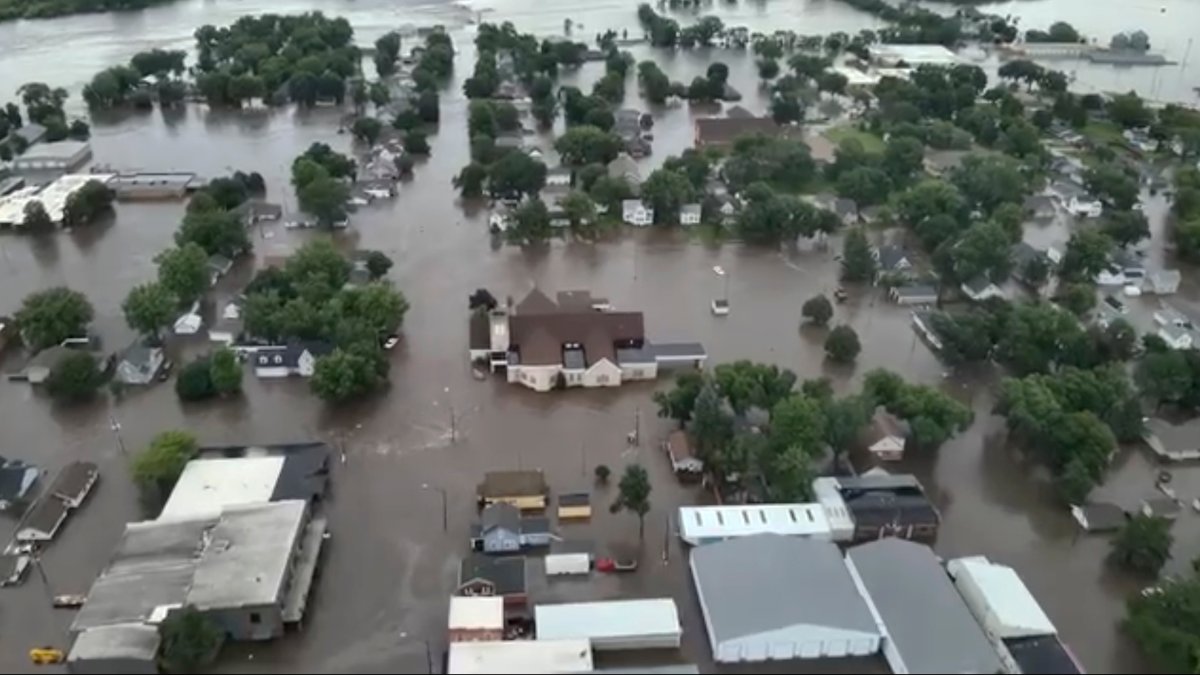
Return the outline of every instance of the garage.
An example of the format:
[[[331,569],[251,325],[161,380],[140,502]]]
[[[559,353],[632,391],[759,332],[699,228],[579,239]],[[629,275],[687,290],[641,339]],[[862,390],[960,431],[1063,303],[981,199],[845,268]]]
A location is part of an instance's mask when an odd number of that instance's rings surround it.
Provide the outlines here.
[[[865,601],[857,589],[837,546],[829,542],[774,534],[758,534],[700,546],[690,551],[690,565],[715,662],[725,663],[868,656],[880,651],[881,634]]]

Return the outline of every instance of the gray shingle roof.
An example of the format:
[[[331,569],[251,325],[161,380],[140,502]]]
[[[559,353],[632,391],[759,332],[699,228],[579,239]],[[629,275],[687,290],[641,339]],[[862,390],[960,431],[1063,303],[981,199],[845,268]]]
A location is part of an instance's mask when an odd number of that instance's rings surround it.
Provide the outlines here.
[[[896,538],[886,538],[852,548],[846,556],[858,575],[895,648],[910,673],[1002,673],[1002,666],[996,653],[932,551],[924,545]]]
[[[878,629],[864,600],[858,592],[836,545],[828,542],[769,534],[725,540],[692,549],[690,562],[693,576],[706,616],[713,644],[750,635],[806,625],[878,635]]]

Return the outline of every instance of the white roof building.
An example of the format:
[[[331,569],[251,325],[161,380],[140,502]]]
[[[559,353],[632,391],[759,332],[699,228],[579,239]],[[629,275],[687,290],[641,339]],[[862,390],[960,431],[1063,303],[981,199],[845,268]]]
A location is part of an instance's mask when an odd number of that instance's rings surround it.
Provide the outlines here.
[[[454,642],[449,645],[447,673],[464,675],[485,674],[521,674],[586,673],[594,670],[591,646],[586,638],[566,640],[529,640],[466,642]]]
[[[503,598],[499,596],[454,596],[450,597],[448,628],[452,630],[503,630],[504,624],[504,617]]]
[[[682,630],[675,601],[669,598],[556,604],[540,604],[535,606],[535,622],[538,640],[556,640],[587,639],[595,650],[666,648],[679,648]]]
[[[696,546],[726,539],[767,533],[830,540],[832,536],[831,527],[825,509],[818,503],[802,504],[771,504],[724,506],[684,507],[679,508],[678,524],[681,538],[687,543]]]
[[[945,65],[952,65],[960,62],[959,56],[942,45],[922,44],[877,44],[869,47],[869,53],[872,60],[889,66],[902,62],[913,67],[924,64]]]
[[[991,639],[997,640],[1005,638],[1032,637],[1044,635],[1054,635],[1057,631],[1038,603],[1012,568],[990,562],[985,556],[975,556],[951,560],[947,564],[947,570],[953,580],[955,586],[966,601],[968,607]]]
[[[11,225],[18,226],[24,223],[25,207],[28,202],[35,201],[41,202],[53,222],[61,223],[63,219],[63,211],[67,198],[90,181],[94,180],[106,184],[113,178],[112,174],[68,174],[60,177],[52,183],[43,188],[33,187],[25,188],[0,198],[0,225]]]
[[[264,456],[260,457],[201,459],[192,461],[187,464],[159,517],[159,521],[187,519],[218,514],[227,506],[271,502],[285,460],[284,456]]]

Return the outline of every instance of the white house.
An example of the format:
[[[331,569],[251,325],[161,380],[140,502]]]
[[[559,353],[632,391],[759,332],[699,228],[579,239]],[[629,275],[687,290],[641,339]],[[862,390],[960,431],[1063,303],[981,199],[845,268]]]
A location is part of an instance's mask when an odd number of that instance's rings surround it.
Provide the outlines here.
[[[979,276],[961,285],[961,289],[967,297],[975,301],[983,301],[992,298],[1005,298],[1006,294],[1003,290],[984,276]]]
[[[696,203],[682,205],[679,215],[679,221],[682,226],[691,226],[701,224],[702,208],[700,204]]]
[[[498,207],[489,213],[489,229],[494,232],[502,232],[508,229],[511,222],[511,215],[510,210],[505,207]]]
[[[545,181],[545,187],[550,188],[558,187],[565,188],[570,187],[572,174],[570,169],[563,167],[555,167],[547,171]]]
[[[884,461],[896,461],[903,458],[907,436],[904,423],[881,407],[876,410],[867,433],[867,448],[870,453],[877,458]]]
[[[152,383],[165,362],[165,356],[163,350],[159,347],[145,345],[139,340],[128,347],[122,354],[116,370],[116,379],[124,384],[133,385],[144,385]]]
[[[654,210],[638,199],[622,200],[622,219],[625,223],[636,226],[650,226],[654,221]]]
[[[293,375],[297,375],[307,378],[313,375],[317,358],[332,351],[332,346],[325,343],[311,342],[259,349],[254,355],[255,371],[256,376],[262,378],[283,378]]]
[[[691,550],[689,562],[714,659],[719,663],[871,656],[880,650],[882,633],[854,582],[835,543],[764,534],[706,545]]]

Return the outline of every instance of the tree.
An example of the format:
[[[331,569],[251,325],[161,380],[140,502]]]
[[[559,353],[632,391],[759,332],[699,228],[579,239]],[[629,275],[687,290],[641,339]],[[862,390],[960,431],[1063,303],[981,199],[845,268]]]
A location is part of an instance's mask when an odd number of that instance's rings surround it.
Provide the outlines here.
[[[797,76],[805,80],[815,79],[819,76],[831,65],[831,61],[823,57],[816,56],[800,53],[792,57],[788,63]]]
[[[304,185],[297,190],[297,198],[300,208],[315,217],[319,224],[330,226],[347,218],[346,206],[349,199],[349,188],[344,182],[327,176],[320,176]]]
[[[384,277],[393,266],[393,261],[385,254],[381,251],[373,250],[367,253],[366,264],[370,277],[373,281]]]
[[[951,179],[967,200],[985,213],[990,213],[1004,203],[1021,203],[1027,189],[1027,182],[1021,171],[1018,163],[1012,158],[994,155],[968,155],[953,173]]]
[[[713,458],[721,454],[726,446],[732,441],[734,433],[733,419],[722,407],[721,398],[712,382],[704,384],[697,396],[693,413],[691,429],[700,458],[707,463]]]
[[[774,58],[763,58],[756,62],[759,77],[764,80],[771,80],[778,76],[780,72],[780,66],[778,61]]]
[[[1133,90],[1125,94],[1112,96],[1105,107],[1110,119],[1117,124],[1127,129],[1144,127],[1148,126],[1153,122],[1154,114]]]
[[[962,236],[957,244],[952,247],[950,254],[953,261],[955,277],[963,283],[982,275],[993,281],[1000,281],[1008,276],[1011,266],[1009,249],[1011,242],[1007,234],[1001,226],[990,220],[971,226]]]
[[[1059,267],[1059,275],[1064,279],[1072,281],[1090,281],[1107,268],[1114,246],[1113,242],[1106,234],[1095,230],[1085,229],[1074,232],[1070,237]]]
[[[523,246],[544,243],[553,233],[549,211],[544,203],[539,198],[534,198],[525,201],[512,212],[512,224],[505,232],[506,240],[510,243]]]
[[[178,299],[163,284],[151,282],[134,287],[123,302],[122,307],[128,325],[136,331],[158,338],[162,329],[171,325]]]
[[[639,522],[639,538],[644,538],[644,519],[650,508],[651,485],[646,470],[638,464],[631,464],[626,466],[623,474],[618,485],[619,494],[611,509],[614,513],[621,510],[628,510],[637,515]]]
[[[805,302],[802,308],[802,316],[810,321],[815,325],[821,326],[825,326],[833,315],[833,307],[829,300],[823,295],[818,294]]]
[[[395,65],[401,46],[401,36],[396,31],[390,31],[376,40],[374,61],[377,73],[381,78],[392,74],[395,70]]]
[[[831,400],[825,405],[825,440],[837,455],[849,452],[857,441],[862,431],[868,423],[870,418],[867,402],[860,396],[849,396],[841,399]]]
[[[227,211],[218,210],[189,210],[175,236],[176,245],[183,248],[189,243],[195,243],[209,255],[222,255],[229,258],[234,258],[250,249],[250,241],[247,229],[236,215]]]
[[[488,179],[488,190],[493,197],[503,197],[519,199],[523,196],[537,194],[545,184],[546,165],[522,152],[510,152],[505,154],[490,167]]]
[[[88,351],[71,351],[57,362],[50,371],[45,383],[47,392],[57,400],[70,402],[83,400],[89,398],[104,380],[94,357]]]
[[[217,394],[224,395],[241,391],[243,372],[242,366],[234,352],[223,346],[214,352],[210,359],[210,379],[213,388]]]
[[[666,74],[652,61],[643,61],[638,66],[638,81],[647,100],[653,104],[664,104],[670,93],[670,81]]]
[[[1134,244],[1150,236],[1149,224],[1144,214],[1139,211],[1110,211],[1105,214],[1105,219],[1102,226],[1102,231],[1119,246],[1123,247]]]
[[[565,165],[582,166],[589,163],[607,163],[615,159],[623,146],[619,137],[612,133],[604,131],[594,126],[580,125],[571,128],[555,142],[555,149],[560,155]]]
[[[726,398],[734,412],[740,415],[753,407],[765,410],[773,410],[778,403],[792,394],[797,377],[792,371],[775,366],[756,363],[746,360],[740,360],[736,362],[721,364],[715,370],[715,378],[718,389]]]
[[[568,220],[573,232],[580,236],[589,236],[593,233],[596,222],[596,212],[595,205],[586,193],[576,190],[572,190],[560,200],[560,208]]]
[[[924,148],[921,141],[911,137],[901,136],[889,139],[882,160],[882,167],[888,174],[896,185],[906,184],[910,177],[917,173],[923,168]]]
[[[67,227],[83,226],[89,224],[101,215],[109,211],[115,198],[115,193],[103,183],[97,180],[89,180],[79,189],[67,197],[63,210],[63,225]]]
[[[805,106],[799,98],[789,93],[775,94],[771,99],[770,108],[772,119],[778,124],[786,124],[803,121],[805,113]]]
[[[839,325],[831,330],[825,342],[825,351],[828,358],[837,363],[852,363],[861,350],[861,345],[856,332],[850,327],[846,325]]]
[[[847,281],[868,281],[874,276],[875,268],[875,262],[869,242],[861,228],[852,228],[847,231],[843,245],[842,262],[842,278]]]
[[[50,217],[41,201],[35,200],[29,200],[25,205],[23,212],[23,219],[22,226],[27,229],[34,232],[46,232],[54,229],[54,222]]]
[[[1174,539],[1170,531],[1172,523],[1168,519],[1137,514],[1128,520],[1112,541],[1111,559],[1117,564],[1130,571],[1151,576],[1157,575],[1169,558]]]
[[[476,162],[471,162],[462,169],[453,179],[454,186],[460,190],[461,196],[465,199],[472,199],[482,196],[485,182],[488,177],[488,168]]]
[[[341,403],[360,397],[373,390],[380,383],[380,377],[373,361],[359,352],[336,349],[331,353],[317,359],[313,375],[310,382],[313,392],[325,401],[333,403]]]
[[[1194,574],[1164,579],[1146,592],[1133,594],[1128,601],[1127,617],[1123,625],[1135,641],[1150,658],[1155,672],[1194,673],[1200,666],[1200,617],[1195,609],[1200,603],[1200,576]]]
[[[208,256],[201,246],[191,241],[179,247],[168,249],[159,254],[155,259],[158,265],[158,280],[163,289],[174,296],[177,302],[183,304],[190,304],[201,297],[210,284],[211,277],[208,267]]]
[[[1064,362],[1065,350],[1078,343],[1083,330],[1074,316],[1050,303],[1038,302],[1027,302],[1014,305],[998,336],[996,352],[997,359],[1019,374],[1047,372],[1053,364]]]
[[[681,173],[663,168],[656,170],[649,175],[641,187],[641,197],[654,209],[656,222],[668,223],[676,220],[681,207],[695,198],[695,190],[686,176]]]
[[[154,437],[148,447],[135,456],[131,467],[134,481],[144,490],[153,491],[167,491],[177,481],[187,463],[195,457],[198,451],[196,440],[189,432],[177,430],[168,430],[160,433]]]
[[[351,132],[355,138],[370,145],[374,145],[382,132],[384,126],[377,118],[361,117],[355,120],[351,128]]]
[[[691,419],[699,393],[706,383],[705,379],[699,372],[685,372],[677,376],[673,388],[666,392],[655,392],[652,399],[658,406],[658,416],[677,420],[681,427]]]
[[[212,366],[210,357],[205,356],[196,359],[181,368],[176,378],[175,385],[176,392],[179,398],[184,401],[197,401],[207,399],[216,395],[216,390],[212,380]]]
[[[965,198],[955,185],[939,180],[925,180],[902,192],[896,199],[897,216],[901,221],[911,223],[917,235],[926,248],[931,250],[956,235],[963,229],[968,208]]]
[[[836,185],[838,195],[855,201],[861,206],[867,206],[877,204],[885,200],[891,190],[892,182],[887,173],[881,169],[868,166],[862,166],[843,173],[838,177]]]
[[[25,298],[21,308],[14,317],[23,340],[28,347],[36,351],[60,344],[66,338],[83,336],[94,315],[92,306],[84,295],[63,287],[56,287],[33,293]]]
[[[1169,349],[1165,351],[1147,351],[1137,363],[1134,372],[1134,377],[1142,396],[1152,400],[1158,406],[1168,403],[1180,403],[1193,388],[1193,375],[1187,358],[1183,352]]]
[[[1083,317],[1096,306],[1096,289],[1091,284],[1084,282],[1065,284],[1060,293],[1059,302],[1067,309],[1077,316]]]
[[[425,133],[418,130],[410,130],[405,135],[403,139],[403,145],[406,152],[413,155],[426,156],[430,154],[430,146]]]
[[[165,671],[171,673],[204,673],[215,660],[224,640],[224,634],[214,622],[190,604],[180,609],[170,612],[160,626],[159,631],[161,636],[160,661]]]
[[[596,204],[606,206],[609,213],[619,213],[620,205],[622,200],[631,198],[635,195],[633,189],[623,177],[603,175],[596,179],[589,191],[589,195]]]

